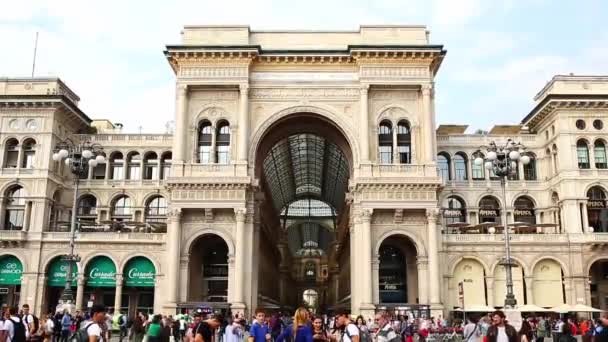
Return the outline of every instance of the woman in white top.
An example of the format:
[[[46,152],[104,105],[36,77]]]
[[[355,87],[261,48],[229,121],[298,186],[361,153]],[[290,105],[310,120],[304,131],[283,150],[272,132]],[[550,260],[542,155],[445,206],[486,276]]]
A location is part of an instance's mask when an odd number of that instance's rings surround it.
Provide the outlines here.
[[[464,337],[463,342],[481,342],[482,338],[482,333],[481,328],[478,323],[478,317],[474,316],[468,316],[468,322],[464,328],[463,335]]]

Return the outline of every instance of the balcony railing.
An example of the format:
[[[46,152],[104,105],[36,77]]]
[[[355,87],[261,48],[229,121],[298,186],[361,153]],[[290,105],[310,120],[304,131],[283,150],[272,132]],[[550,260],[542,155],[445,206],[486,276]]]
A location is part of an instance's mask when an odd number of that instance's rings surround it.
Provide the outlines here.
[[[220,176],[225,177],[242,177],[247,176],[247,164],[201,164],[195,163],[193,164],[188,164],[184,166],[184,173],[185,177],[216,177]]]
[[[113,242],[132,243],[145,242],[149,243],[153,242],[160,243],[164,242],[166,234],[147,233],[139,232],[116,232],[112,233],[104,232],[78,232],[76,240],[76,245],[80,242],[97,242],[102,243]],[[68,242],[70,238],[70,232],[44,232],[42,235],[43,241],[49,241]]]
[[[80,134],[76,136],[83,140],[87,140],[92,142],[103,143],[117,141],[122,143],[126,141],[147,142],[171,142],[173,137],[172,135],[166,134]]]
[[[26,240],[27,238],[27,233],[21,230],[0,230],[0,242],[22,242]]]
[[[432,165],[404,164],[362,164],[360,167],[359,172],[357,176],[362,177],[432,177],[436,177],[438,176],[436,167]]]
[[[574,234],[510,234],[510,240],[513,243],[608,243],[608,233],[578,233]],[[504,235],[500,234],[444,234],[443,238],[446,243],[451,243],[455,244],[464,243],[504,243]]]

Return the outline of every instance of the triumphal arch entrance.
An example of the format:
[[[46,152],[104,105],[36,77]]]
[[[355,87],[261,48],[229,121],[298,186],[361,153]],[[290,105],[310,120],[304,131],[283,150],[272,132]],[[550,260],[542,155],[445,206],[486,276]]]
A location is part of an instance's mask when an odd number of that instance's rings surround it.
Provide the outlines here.
[[[182,307],[204,305],[239,312],[261,307],[280,310],[306,305],[320,312],[341,307],[370,316],[377,308],[392,307],[416,311],[441,310],[436,195],[440,182],[436,169],[433,79],[445,53],[441,46],[431,45],[424,27],[364,27],[351,32],[255,32],[246,27],[216,27],[198,26],[184,28],[181,45],[168,45],[165,54],[176,75],[176,128],[173,144],[172,174],[167,186],[171,196],[168,224],[167,263],[162,280],[167,295],[162,309],[172,311]]]

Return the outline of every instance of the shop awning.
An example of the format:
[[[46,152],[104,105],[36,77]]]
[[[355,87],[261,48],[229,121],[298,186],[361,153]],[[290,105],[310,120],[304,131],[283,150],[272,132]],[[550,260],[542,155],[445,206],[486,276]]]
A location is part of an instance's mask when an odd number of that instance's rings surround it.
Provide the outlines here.
[[[68,262],[59,258],[55,258],[49,267],[48,274],[48,285],[52,287],[63,287],[65,286],[68,269]],[[77,286],[77,279],[78,267],[74,263],[72,271],[72,286]]]
[[[116,287],[116,267],[113,261],[109,258],[104,256],[94,258],[88,265],[86,271],[87,281],[86,285],[92,287]]]
[[[148,259],[144,257],[135,257],[128,262],[125,268],[124,272],[125,286],[148,287],[155,287],[155,279],[156,273],[155,268],[152,262]]]
[[[23,271],[23,267],[21,262],[16,257],[11,255],[0,257],[0,285],[20,285]]]

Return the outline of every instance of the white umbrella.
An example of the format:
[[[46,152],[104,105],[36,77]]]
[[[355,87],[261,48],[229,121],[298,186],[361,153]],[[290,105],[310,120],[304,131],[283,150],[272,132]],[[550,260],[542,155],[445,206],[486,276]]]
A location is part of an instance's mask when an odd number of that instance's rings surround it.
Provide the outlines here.
[[[575,311],[574,306],[567,304],[563,304],[556,307],[549,309],[550,312],[565,313],[571,312]]]
[[[578,312],[602,312],[602,310],[594,308],[593,307],[582,304],[577,304],[573,306],[573,310],[571,311]]]
[[[527,304],[527,305],[518,306],[516,309],[521,312],[547,312],[551,310],[549,310],[536,305],[531,304]]]
[[[468,312],[492,312],[496,310],[492,307],[487,306],[483,305],[470,305],[472,306],[465,307],[463,310],[463,311]]]

